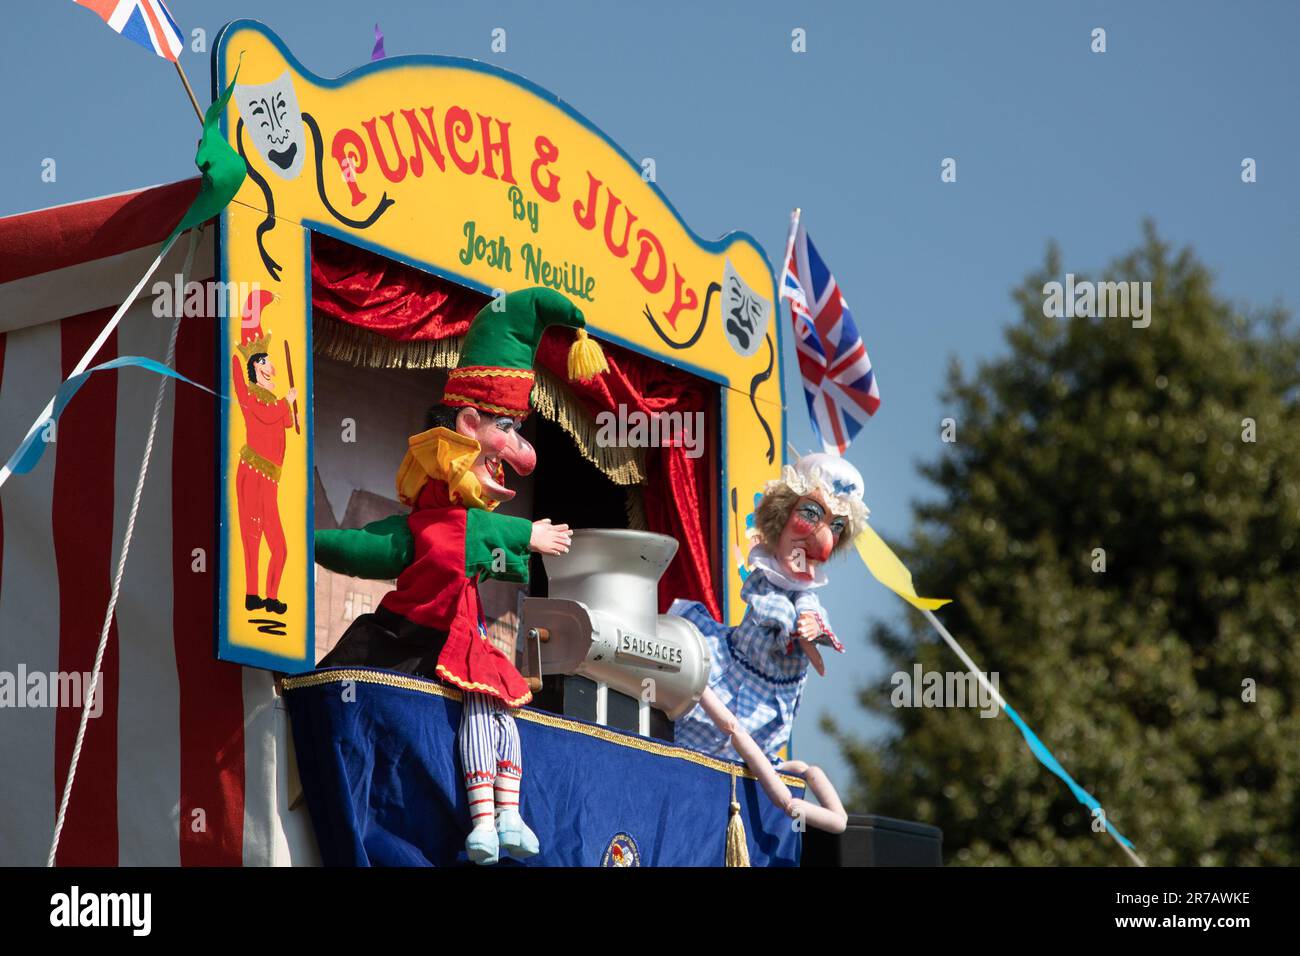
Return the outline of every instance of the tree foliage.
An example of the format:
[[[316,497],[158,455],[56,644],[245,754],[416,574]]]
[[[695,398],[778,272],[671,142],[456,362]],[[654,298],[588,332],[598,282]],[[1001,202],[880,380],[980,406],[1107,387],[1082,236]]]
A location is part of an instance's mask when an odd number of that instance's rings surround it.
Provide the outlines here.
[[[1064,277],[1056,248],[1013,295],[1021,317],[1006,330],[1006,353],[967,373],[954,361],[944,396],[958,439],[921,470],[938,495],[914,506],[913,547],[902,549],[923,593],[955,597],[939,614],[981,667],[998,673],[1001,691],[1150,863],[1166,865],[1294,864],[1300,860],[1300,646],[1296,633],[1300,572],[1300,339],[1280,308],[1244,314],[1214,293],[1211,274],[1190,250],[1172,251],[1149,224],[1141,245],[1107,269],[1103,279],[1151,281],[1152,324],[1141,330],[1123,318],[1045,317],[1043,283]],[[1039,766],[1006,716],[980,720],[977,709],[892,707],[889,674],[858,693],[860,704],[892,725],[883,744],[858,741],[825,721],[855,772],[854,805],[872,811],[942,826],[948,862],[968,864],[1118,864],[1126,860],[1059,780]],[[911,611],[903,627],[877,626],[872,633],[893,671],[958,671],[962,666]],[[1096,549],[1104,549],[1105,572],[1096,571]]]

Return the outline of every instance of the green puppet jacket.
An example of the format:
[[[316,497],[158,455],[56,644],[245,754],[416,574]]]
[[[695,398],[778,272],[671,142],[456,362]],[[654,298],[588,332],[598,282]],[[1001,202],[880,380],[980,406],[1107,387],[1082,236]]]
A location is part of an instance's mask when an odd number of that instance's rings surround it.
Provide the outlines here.
[[[414,561],[414,540],[406,514],[395,514],[357,529],[317,530],[314,536],[315,561],[330,571],[361,578],[380,580],[396,579]],[[528,547],[533,525],[526,519],[497,514],[479,509],[470,509],[466,511],[465,568],[467,577],[491,578],[527,584],[529,570]]]

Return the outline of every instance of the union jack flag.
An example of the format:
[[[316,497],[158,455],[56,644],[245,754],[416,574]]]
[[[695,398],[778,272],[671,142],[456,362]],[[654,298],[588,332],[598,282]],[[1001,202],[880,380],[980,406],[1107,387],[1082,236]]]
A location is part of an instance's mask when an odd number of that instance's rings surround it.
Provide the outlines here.
[[[176,62],[184,45],[179,27],[162,0],[74,0],[74,2],[95,12],[115,31],[169,61]]]
[[[790,302],[800,370],[812,425],[825,451],[842,455],[863,425],[880,406],[880,393],[867,351],[840,289],[801,224],[797,221],[781,282],[780,296]]]

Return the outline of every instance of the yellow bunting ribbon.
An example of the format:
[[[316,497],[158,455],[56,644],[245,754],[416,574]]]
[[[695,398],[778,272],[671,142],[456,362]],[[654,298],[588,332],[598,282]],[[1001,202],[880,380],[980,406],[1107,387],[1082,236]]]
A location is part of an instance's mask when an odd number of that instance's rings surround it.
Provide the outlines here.
[[[918,596],[915,590],[911,573],[873,528],[867,525],[854,541],[857,551],[870,572],[880,583],[919,610],[935,610],[951,602],[951,599],[929,598]]]

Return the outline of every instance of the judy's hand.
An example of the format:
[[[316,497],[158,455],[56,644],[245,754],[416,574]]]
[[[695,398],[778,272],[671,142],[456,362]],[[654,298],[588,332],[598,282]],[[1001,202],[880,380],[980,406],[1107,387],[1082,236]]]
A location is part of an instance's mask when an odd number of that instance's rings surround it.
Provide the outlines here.
[[[567,553],[571,547],[572,533],[567,524],[553,525],[550,519],[542,519],[533,522],[529,545],[530,550],[543,554],[557,555]]]
[[[825,676],[825,667],[819,650],[814,642],[822,634],[822,629],[815,616],[806,612],[798,616],[796,628],[798,638],[802,649],[819,676]]]

